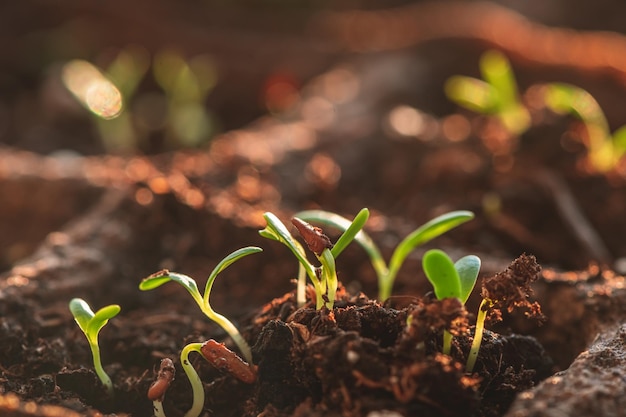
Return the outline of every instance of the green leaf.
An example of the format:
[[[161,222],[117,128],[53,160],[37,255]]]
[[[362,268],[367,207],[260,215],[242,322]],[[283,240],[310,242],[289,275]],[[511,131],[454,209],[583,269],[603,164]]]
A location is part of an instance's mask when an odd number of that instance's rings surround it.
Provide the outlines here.
[[[499,96],[497,90],[491,85],[486,82],[475,78],[463,76],[452,76],[446,82],[444,86],[444,91],[449,99],[464,107],[481,114],[490,114],[497,111],[499,104]]]
[[[209,305],[208,302],[211,289],[214,281],[219,273],[220,273],[233,263],[242,258],[251,254],[262,252],[262,249],[258,247],[249,246],[237,250],[228,255],[219,262],[213,270],[210,275],[205,286],[204,301],[206,305]]]
[[[369,217],[369,211],[367,208],[363,208],[355,217],[354,219],[339,238],[331,250],[332,255],[336,259],[347,246],[354,240],[356,236],[361,230],[363,228]]]
[[[474,214],[469,211],[454,211],[439,216],[429,221],[411,233],[397,246],[392,255],[389,265],[390,275],[395,276],[400,267],[409,253],[417,247],[435,238],[457,226],[466,222],[474,218]]]
[[[80,329],[86,334],[89,323],[94,316],[94,314],[87,302],[82,299],[78,298],[73,298],[69,304],[69,308],[77,323]]]
[[[82,299],[78,298],[75,298],[70,301],[69,306],[71,312],[80,328],[92,344],[97,344],[97,337],[100,330],[107,324],[108,320],[116,316],[121,311],[121,307],[118,305],[112,305],[106,306],[94,313],[90,306]]]
[[[314,268],[307,259],[301,246],[292,236],[284,224],[272,213],[266,212],[264,215],[267,225],[265,229],[259,231],[259,234],[264,237],[274,240],[279,241],[288,247],[296,257],[306,271],[308,276],[314,283],[319,281],[316,276]]]
[[[299,212],[295,216],[309,222],[321,224],[325,226],[331,226],[345,233],[349,229],[351,225],[357,222],[357,218],[364,216],[364,210],[367,210],[367,217],[369,217],[369,210],[363,208],[357,215],[353,222],[337,214],[331,212],[320,210],[311,210]],[[385,275],[387,272],[387,267],[378,248],[370,237],[363,230],[359,230],[353,238],[367,253],[378,275]],[[340,242],[342,239],[340,238],[332,249],[335,259],[343,249]],[[338,245],[341,250],[336,254]]]
[[[102,308],[96,312],[94,316],[91,320],[88,326],[88,334],[92,339],[92,341],[97,341],[97,336],[100,331],[108,322],[112,318],[119,314],[122,308],[118,305],[110,305]]]
[[[506,57],[498,51],[494,50],[486,51],[481,57],[480,62],[481,72],[484,80],[492,86],[497,93],[499,103],[498,104],[499,110],[506,108],[516,107],[518,104],[518,97],[517,86],[510,63]]]
[[[446,298],[461,298],[461,284],[458,272],[449,256],[444,252],[438,249],[434,249],[426,252],[422,260],[423,268],[426,275],[433,286],[436,297],[440,300]]]
[[[481,266],[481,262],[480,258],[474,255],[468,255],[458,260],[454,265],[460,279],[461,291],[460,298],[464,305],[471,293],[476,283],[479,272]]]
[[[192,294],[200,292],[194,279],[186,275],[165,270],[162,270],[142,280],[139,285],[139,289],[145,291],[154,289],[168,282],[173,281],[178,283],[187,289]]]

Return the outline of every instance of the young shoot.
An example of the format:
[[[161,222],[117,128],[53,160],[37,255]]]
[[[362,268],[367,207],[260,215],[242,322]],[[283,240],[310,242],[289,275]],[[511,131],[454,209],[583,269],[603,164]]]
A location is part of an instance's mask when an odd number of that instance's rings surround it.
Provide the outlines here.
[[[436,298],[439,300],[446,298],[458,298],[464,305],[471,293],[475,285],[479,272],[481,264],[481,259],[474,255],[465,256],[454,263],[446,253],[438,249],[434,249],[426,252],[423,257],[422,262],[424,271],[428,279],[433,286]],[[449,355],[451,350],[452,335],[445,329],[443,337],[443,353]]]
[[[76,322],[86,337],[92,353],[95,371],[111,398],[114,394],[113,385],[110,378],[103,368],[101,361],[100,349],[98,340],[99,332],[108,322],[112,318],[119,314],[121,310],[120,305],[112,305],[106,306],[94,313],[90,306],[83,299],[75,298],[69,302],[69,308]]]
[[[204,388],[201,380],[199,376],[189,360],[189,356],[192,352],[196,352],[203,356],[201,350],[203,343],[190,343],[183,348],[180,355],[180,361],[184,371],[188,378],[192,387],[192,393],[193,399],[191,408],[185,413],[184,417],[198,417],[202,411],[204,406],[205,396]]]
[[[359,229],[353,238],[366,252],[377,275],[380,301],[384,301],[391,295],[394,282],[401,267],[408,255],[417,247],[470,220],[474,217],[474,213],[467,211],[453,211],[434,218],[416,229],[402,240],[394,250],[388,265],[384,260],[379,249],[373,241],[364,231]],[[349,229],[352,223],[343,217],[334,213],[320,210],[310,210],[297,213],[297,217],[307,221],[333,227],[345,232]],[[335,251],[339,244],[339,240],[332,250]]]
[[[528,110],[520,101],[515,77],[508,59],[501,53],[493,49],[484,53],[480,59],[480,69],[483,80],[465,76],[454,76],[448,79],[444,88],[448,98],[460,105],[477,113],[493,115],[497,117],[503,125],[511,134],[520,135],[529,128],[531,120]]]
[[[163,401],[168,388],[175,377],[175,368],[172,360],[168,358],[161,359],[161,361],[156,380],[151,385],[147,393],[147,398],[153,402],[154,413],[154,417],[166,417],[163,407]]]
[[[587,129],[588,139],[587,145],[589,162],[599,172],[607,172],[614,168],[626,153],[626,125],[618,129],[611,135],[608,122],[599,104],[590,93],[578,87],[562,83],[553,83],[546,87],[545,97],[546,105],[553,111],[560,114],[572,114],[581,119]]]
[[[233,323],[224,316],[214,311],[210,304],[210,294],[212,287],[217,275],[233,263],[246,256],[255,253],[261,252],[263,249],[256,247],[245,247],[233,252],[220,261],[210,274],[205,287],[204,296],[200,293],[196,282],[189,276],[165,270],[159,271],[142,280],[139,286],[140,290],[146,291],[154,289],[168,282],[172,281],[177,283],[184,287],[190,294],[205,315],[224,329],[238,347],[244,357],[248,362],[252,362],[252,356],[250,347]]]
[[[245,383],[252,384],[256,379],[256,367],[250,365],[242,360],[233,352],[228,349],[222,344],[211,339],[203,343],[191,343],[184,347],[180,355],[181,365],[191,384],[193,399],[191,407],[183,417],[195,417],[199,416],[203,409],[205,398],[204,388],[201,380],[189,359],[189,355],[193,352],[197,352],[206,360],[219,370],[226,371],[236,378]]]
[[[484,327],[488,314],[493,313],[493,317],[499,319],[502,311],[510,312],[517,308],[525,308],[527,317],[541,320],[545,318],[541,312],[541,306],[536,302],[530,302],[528,298],[532,292],[531,284],[538,279],[541,268],[537,263],[535,256],[523,254],[512,262],[508,268],[492,277],[483,279],[481,293],[483,300],[480,305],[476,321],[475,333],[466,365],[466,372],[472,372],[476,362],[483,337]]]
[[[305,299],[306,275],[310,279],[314,287],[316,295],[316,308],[320,309],[325,306],[329,309],[333,309],[338,282],[336,272],[335,260],[360,231],[369,216],[369,210],[363,208],[352,222],[346,220],[347,223],[343,233],[334,246],[330,241],[327,236],[322,233],[321,229],[314,227],[297,217],[292,218],[292,222],[302,236],[310,250],[314,253],[321,264],[320,268],[316,267],[308,261],[303,247],[295,240],[286,227],[273,213],[264,213],[267,224],[266,228],[259,232],[261,236],[280,242],[289,248],[299,261],[300,271],[297,288],[297,300],[299,305],[304,305]]]

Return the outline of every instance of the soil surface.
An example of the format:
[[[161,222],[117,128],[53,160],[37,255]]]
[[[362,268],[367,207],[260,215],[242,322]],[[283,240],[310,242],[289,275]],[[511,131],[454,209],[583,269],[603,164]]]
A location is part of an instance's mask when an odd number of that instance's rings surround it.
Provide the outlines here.
[[[216,279],[211,298],[212,308],[232,319],[252,348],[254,381],[243,382],[195,355],[191,358],[206,393],[203,416],[445,416],[622,416],[626,386],[625,318],[626,228],[626,159],[608,173],[593,171],[587,158],[584,127],[573,119],[553,114],[542,103],[539,85],[554,80],[576,83],[594,93],[614,128],[623,125],[624,68],[608,58],[626,45],[623,35],[589,31],[570,32],[540,23],[586,29],[614,29],[615,18],[604,27],[586,26],[572,6],[562,15],[525,10],[535,21],[491,3],[419,3],[376,14],[350,12],[346,1],[332,10],[283,8],[277,21],[253,19],[239,8],[217,8],[212,31],[192,18],[198,32],[183,29],[190,10],[176,14],[164,3],[157,11],[174,44],[185,44],[189,55],[211,50],[227,75],[208,102],[222,120],[223,132],[196,150],[168,145],[166,131],[153,130],[132,154],[106,153],[92,119],[55,93],[62,86],[45,53],[26,66],[17,48],[7,49],[0,87],[19,81],[0,107],[0,116],[9,114],[0,154],[0,380],[0,414],[10,416],[153,415],[153,406],[146,396],[162,358],[171,358],[177,373],[162,402],[168,417],[183,416],[192,404],[191,388],[180,364],[179,353],[186,344],[214,339],[239,352],[223,330],[203,315],[184,289],[172,283],[146,293],[138,290],[141,279],[163,268],[193,276],[202,289],[210,272],[225,255],[243,246],[261,246],[264,252],[240,260]],[[365,227],[388,260],[396,244],[415,228],[442,213],[462,209],[474,211],[475,219],[416,249],[403,265],[389,301],[377,302],[376,275],[363,249],[351,244],[337,261],[340,284],[335,308],[315,310],[311,286],[306,306],[296,306],[297,261],[284,245],[259,237],[264,212],[273,212],[287,224],[296,211],[318,207],[351,218],[364,206],[373,213]],[[495,46],[511,58],[533,125],[519,137],[509,134],[496,120],[457,109],[442,96],[444,79],[455,74],[476,75],[480,53]],[[421,268],[421,254],[434,247],[445,249],[453,259],[476,253],[483,261],[478,287],[464,307],[454,300],[436,300]],[[69,312],[68,301],[81,296],[95,308],[118,303],[123,310],[100,333],[103,365],[113,380],[116,395],[110,399],[93,370],[88,343]],[[69,31],[91,25],[95,50],[109,23],[121,20],[119,11],[89,4],[78,10],[63,2],[44,22],[73,22]],[[255,103],[279,57],[297,90],[297,100],[262,108]],[[474,372],[464,371],[482,294],[494,303]],[[155,23],[145,18],[113,35],[112,46],[136,41],[155,54],[163,41],[139,31]],[[298,27],[300,31],[260,61],[264,70],[253,71],[243,57]],[[30,29],[4,25],[14,30],[20,45],[45,45],[42,35],[25,36]],[[441,354],[441,335],[445,329],[454,333],[451,356]],[[548,40],[570,35],[562,54],[552,54]],[[402,16],[414,16],[422,31],[407,31]],[[27,14],[21,6],[13,5],[16,23]],[[579,56],[591,44],[598,45],[594,56]],[[41,82],[35,68],[52,68]],[[438,21],[457,16],[455,29]],[[232,33],[232,51],[219,40]],[[142,83],[140,91],[151,91],[155,80]],[[377,9],[376,1],[361,8]],[[334,242],[337,233],[324,230]]]

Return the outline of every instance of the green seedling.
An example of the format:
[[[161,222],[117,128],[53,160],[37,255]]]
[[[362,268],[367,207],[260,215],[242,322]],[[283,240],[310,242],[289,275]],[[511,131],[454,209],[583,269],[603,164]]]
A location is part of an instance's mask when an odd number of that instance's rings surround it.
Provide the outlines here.
[[[384,301],[391,295],[394,282],[401,267],[408,256],[415,248],[472,219],[474,214],[468,211],[453,211],[434,218],[421,226],[405,237],[395,248],[388,265],[384,260],[379,249],[370,237],[363,231],[359,229],[353,238],[366,252],[377,275],[379,291],[379,300]],[[346,232],[352,223],[343,217],[331,212],[319,210],[311,210],[297,213],[296,216],[304,220],[336,228]]]
[[[224,329],[238,347],[244,357],[248,362],[252,362],[252,356],[250,347],[233,323],[224,316],[214,311],[210,304],[209,298],[212,287],[217,275],[233,263],[246,256],[255,253],[261,252],[263,249],[256,247],[245,247],[231,253],[218,263],[209,276],[205,288],[204,295],[200,294],[196,281],[189,276],[164,270],[155,273],[146,278],[140,283],[139,288],[144,291],[154,289],[168,282],[173,281],[183,286],[190,294],[205,315]]]
[[[222,344],[211,339],[202,343],[191,343],[184,347],[180,355],[180,361],[192,387],[193,401],[191,407],[184,417],[197,417],[202,411],[204,404],[205,397],[204,388],[200,378],[189,360],[189,355],[193,352],[197,352],[206,360],[216,368],[226,372],[244,383],[252,384],[257,379],[256,367],[245,362]]]
[[[479,272],[481,264],[481,259],[474,255],[465,256],[454,263],[446,253],[438,249],[434,249],[426,252],[423,257],[422,262],[424,271],[428,279],[433,286],[436,298],[439,300],[446,298],[458,298],[464,305],[471,293],[475,285]],[[443,336],[443,353],[449,355],[451,349],[452,335],[446,329]]]
[[[316,267],[308,261],[303,247],[295,240],[286,227],[273,213],[264,213],[267,225],[260,233],[260,235],[269,239],[281,242],[289,248],[299,261],[300,269],[297,292],[297,299],[299,306],[305,303],[305,279],[307,275],[314,286],[316,297],[316,308],[320,309],[324,306],[333,309],[338,282],[336,272],[335,260],[345,248],[357,235],[369,217],[369,210],[363,208],[352,222],[346,220],[347,224],[342,234],[335,245],[331,244],[329,239],[317,228],[313,227],[296,216],[292,221],[303,237],[309,248],[315,255],[321,264],[320,268]]]
[[[198,417],[202,411],[205,399],[205,394],[202,382],[199,376],[189,360],[189,356],[192,352],[196,352],[203,356],[201,351],[202,343],[190,343],[183,348],[180,355],[180,361],[184,371],[188,378],[192,387],[192,391],[193,399],[191,408],[185,413],[184,417]]]
[[[111,397],[113,396],[113,385],[110,378],[103,368],[101,360],[98,338],[100,330],[107,324],[109,320],[119,314],[121,309],[119,305],[112,305],[106,306],[94,313],[89,305],[83,299],[75,298],[69,302],[69,308],[75,320],[79,327],[85,335],[91,349],[95,371]]]
[[[515,77],[508,59],[501,53],[493,49],[484,53],[480,59],[480,69],[483,80],[465,76],[454,76],[448,79],[444,88],[448,98],[462,106],[478,113],[496,116],[507,130],[514,135],[520,135],[529,128],[531,120],[528,110],[520,101]]]
[[[475,333],[474,336],[466,364],[466,372],[471,373],[473,370],[478,356],[478,352],[481,345],[484,332],[484,327],[487,314],[493,304],[492,300],[484,297],[479,307],[476,319]]]
[[[553,111],[560,114],[572,114],[581,119],[587,129],[588,137],[588,145],[587,143],[589,162],[598,172],[607,172],[614,168],[626,153],[626,125],[622,126],[611,135],[608,122],[599,104],[590,93],[578,87],[562,83],[553,83],[546,86],[545,99],[546,105]]]

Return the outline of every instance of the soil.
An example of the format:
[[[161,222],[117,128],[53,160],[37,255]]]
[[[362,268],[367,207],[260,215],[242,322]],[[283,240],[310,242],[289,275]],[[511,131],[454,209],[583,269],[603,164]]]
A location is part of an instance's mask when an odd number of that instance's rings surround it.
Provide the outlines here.
[[[355,55],[363,46],[341,32],[348,15],[357,29],[370,15],[324,14],[286,10],[294,21],[274,31],[289,31],[304,21],[323,32],[317,39],[302,35],[276,53],[304,63],[289,68],[302,79],[298,107],[262,116],[258,108],[244,107],[240,115],[224,116],[226,131],[201,150],[165,150],[157,137],[140,155],[105,155],[85,120],[69,123],[87,141],[79,145],[67,135],[60,141],[33,141],[16,129],[0,150],[0,248],[0,414],[10,416],[153,415],[147,392],[164,357],[172,359],[177,373],[164,398],[166,416],[184,416],[192,401],[189,385],[178,356],[184,344],[214,339],[237,351],[222,329],[205,318],[183,288],[172,283],[150,292],[138,291],[140,280],[163,267],[195,277],[201,289],[212,268],[230,251],[253,244],[265,250],[238,262],[217,278],[211,297],[213,309],[233,319],[252,348],[256,380],[248,384],[196,357],[191,358],[207,393],[203,416],[340,416],[344,417],[451,416],[621,416],[626,388],[625,307],[626,160],[610,173],[593,172],[587,161],[580,126],[537,105],[537,84],[555,79],[578,83],[597,95],[613,126],[624,124],[616,110],[623,102],[623,74],[603,57],[607,48],[599,48],[595,60],[547,59],[529,36],[517,36],[518,43],[476,29],[474,13],[493,23],[503,19],[520,33],[559,36],[558,30],[522,19],[520,15],[489,3],[452,3],[448,9],[426,4],[389,11],[377,24],[388,24],[406,13],[422,16],[424,32],[410,34],[410,47],[393,37],[359,40],[379,51]],[[389,301],[377,302],[376,276],[363,250],[350,245],[337,262],[340,286],[334,309],[295,305],[296,260],[283,245],[259,237],[264,212],[271,211],[286,223],[299,210],[318,207],[350,217],[364,206],[373,213],[365,229],[379,245],[386,260],[403,236],[438,214],[457,209],[473,210],[477,218],[417,249],[403,266]],[[493,120],[454,108],[440,96],[444,79],[458,73],[474,75],[480,51],[495,46],[511,55],[534,125],[518,139]],[[455,259],[472,252],[482,258],[482,295],[496,301],[474,372],[464,372],[481,294],[477,289],[466,305],[434,300],[420,266],[421,254],[433,246],[445,249]],[[114,303],[123,309],[100,333],[103,362],[114,383],[115,397],[110,399],[94,373],[87,343],[66,306],[73,297],[85,298],[95,308]],[[410,135],[394,128],[389,114],[401,104],[417,108],[423,130]],[[580,46],[591,38],[622,47],[622,36],[596,32],[577,32]],[[460,16],[458,32],[426,22],[439,20],[444,13]],[[441,354],[441,333],[446,328],[455,333],[451,356]],[[177,33],[182,44],[191,37],[172,17],[164,33]],[[243,66],[219,48],[215,54],[235,69]],[[128,27],[115,36],[145,40]],[[62,132],[59,120],[49,114],[50,131]],[[59,8],[59,19],[77,12],[67,5]],[[220,10],[226,22],[236,21],[237,12]],[[189,42],[191,50],[202,50],[207,44]],[[211,97],[215,100],[234,93],[227,89]],[[235,37],[237,48],[255,46]],[[261,85],[257,73],[244,84]],[[225,32],[204,34],[214,41]],[[540,322],[528,319],[541,313],[546,317]],[[88,22],[95,10],[82,10]],[[106,13],[102,21],[120,18]],[[336,232],[323,230],[334,241]],[[220,111],[229,115],[229,102]]]

